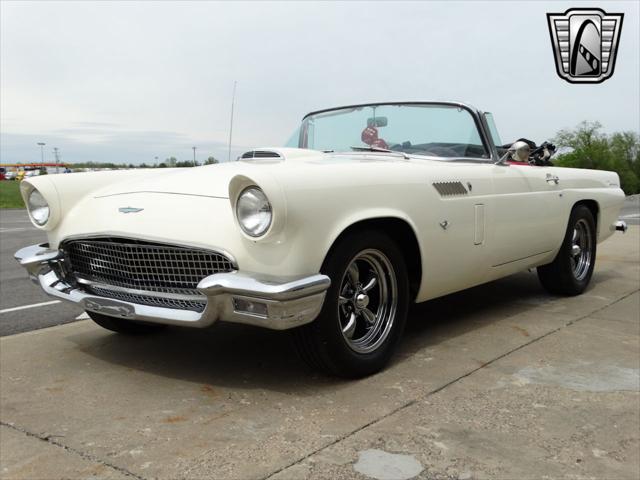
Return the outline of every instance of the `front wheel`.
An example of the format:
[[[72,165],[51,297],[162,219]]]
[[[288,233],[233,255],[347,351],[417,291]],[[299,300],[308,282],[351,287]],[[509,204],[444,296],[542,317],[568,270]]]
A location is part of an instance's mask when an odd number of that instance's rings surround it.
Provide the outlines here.
[[[350,234],[342,238],[332,249],[320,270],[331,278],[331,285],[327,292],[321,313],[316,320],[293,331],[296,348],[303,359],[312,367],[337,376],[355,378],[372,374],[380,370],[388,363],[402,334],[406,320],[409,299],[407,271],[403,255],[394,241],[377,230]]]
[[[563,243],[556,257],[552,263],[537,268],[539,280],[545,289],[551,293],[565,295],[577,295],[582,293],[588,285],[593,273],[596,257],[597,235],[594,217],[589,208],[583,205],[577,205],[572,211]]]

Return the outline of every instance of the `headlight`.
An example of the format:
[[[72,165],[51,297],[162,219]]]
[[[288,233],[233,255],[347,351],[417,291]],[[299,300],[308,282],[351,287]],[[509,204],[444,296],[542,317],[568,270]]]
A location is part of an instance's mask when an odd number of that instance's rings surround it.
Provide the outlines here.
[[[47,223],[50,215],[50,209],[48,204],[42,195],[37,189],[33,189],[29,194],[28,199],[28,209],[32,219],[37,225],[42,226]]]
[[[262,235],[269,229],[272,219],[272,208],[266,196],[260,188],[253,186],[245,189],[239,196],[236,206],[236,213],[238,221],[243,231],[248,235],[254,237],[258,237]]]

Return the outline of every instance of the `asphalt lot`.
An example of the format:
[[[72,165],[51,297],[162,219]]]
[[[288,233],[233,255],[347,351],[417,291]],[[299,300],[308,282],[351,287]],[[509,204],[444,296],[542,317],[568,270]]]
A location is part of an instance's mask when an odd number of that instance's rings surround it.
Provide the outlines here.
[[[592,285],[585,294],[574,298],[552,297],[541,290],[535,274],[526,272],[430,302],[413,309],[400,350],[388,369],[365,380],[347,382],[316,375],[298,363],[285,333],[223,323],[207,330],[171,329],[149,337],[125,337],[105,331],[88,320],[0,338],[0,474],[3,479],[82,478],[392,479],[551,478],[582,479],[634,479],[640,478],[640,227],[632,226],[626,235],[617,235],[601,245]]]
[[[15,251],[24,246],[45,242],[46,236],[30,224],[25,210],[0,210],[0,336],[4,336],[76,321],[78,317],[83,318],[83,311],[76,306],[62,302],[50,303],[54,301],[28,280],[23,269],[19,267],[13,258]],[[620,215],[629,225],[640,225],[640,194],[627,198]],[[40,304],[44,305],[18,310],[13,309]]]
[[[8,335],[75,321],[83,311],[74,305],[60,302],[50,303],[55,300],[46,295],[36,286],[29,281],[23,268],[18,265],[12,256],[16,251],[25,246],[46,242],[46,235],[34,227],[29,220],[25,209],[2,209],[0,213],[0,336]],[[12,310],[16,308],[26,307],[45,303],[44,305],[25,309]]]

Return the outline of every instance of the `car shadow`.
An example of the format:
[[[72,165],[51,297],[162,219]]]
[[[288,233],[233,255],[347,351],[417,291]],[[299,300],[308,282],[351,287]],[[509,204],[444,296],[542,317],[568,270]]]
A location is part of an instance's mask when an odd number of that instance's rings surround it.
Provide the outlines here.
[[[316,395],[319,389],[347,387],[351,382],[322,375],[308,369],[296,355],[288,332],[280,332],[242,325],[220,323],[208,329],[169,328],[153,335],[135,337],[115,334],[98,328],[72,334],[68,337],[82,352],[101,361],[165,377],[195,382],[207,385],[240,389],[263,389],[303,395]],[[540,287],[535,274],[525,272],[411,307],[405,335],[393,362],[401,362],[416,351],[464,334],[518,312],[523,312],[558,298],[549,295]]]

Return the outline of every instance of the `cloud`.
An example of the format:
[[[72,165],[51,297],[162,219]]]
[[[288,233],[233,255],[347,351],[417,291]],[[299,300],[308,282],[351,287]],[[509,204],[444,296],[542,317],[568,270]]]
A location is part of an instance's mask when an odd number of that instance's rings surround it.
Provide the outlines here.
[[[66,160],[114,157],[134,164],[164,155],[188,159],[191,145],[199,146],[198,153],[226,157],[232,87],[237,80],[233,142],[249,146],[283,145],[306,112],[334,106],[375,101],[420,100],[461,100],[493,113],[504,141],[525,137],[540,142],[583,120],[599,120],[607,131],[640,130],[640,4],[636,2],[606,2],[605,10],[625,14],[614,77],[599,85],[571,85],[556,76],[545,13],[564,9],[555,2],[141,2],[50,2],[0,2],[0,75],[2,140],[11,142],[0,153],[6,159],[39,158],[33,141],[56,142]],[[17,135],[28,136],[23,144],[16,144]]]

